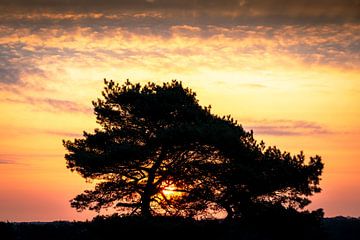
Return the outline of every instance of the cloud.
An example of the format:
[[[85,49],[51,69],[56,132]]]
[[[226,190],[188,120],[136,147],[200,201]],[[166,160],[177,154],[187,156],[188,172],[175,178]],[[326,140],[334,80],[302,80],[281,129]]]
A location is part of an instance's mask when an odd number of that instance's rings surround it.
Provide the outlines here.
[[[261,23],[289,23],[340,22],[359,21],[360,15],[358,10],[360,6],[359,0],[319,0],[315,1],[307,0],[254,0],[250,1],[238,0],[189,0],[185,1],[181,0],[156,0],[152,1],[146,0],[79,0],[75,1],[59,0],[1,0],[0,5],[4,12],[34,11],[41,12],[48,11],[58,13],[100,13],[117,14],[125,12],[139,14],[156,13],[164,17],[166,22],[171,22],[175,21],[179,24],[190,24],[195,22],[203,24],[218,24]]]
[[[33,74],[42,75],[44,72],[33,64],[32,60],[36,53],[37,57],[39,57],[36,52],[26,49],[27,43],[6,43],[4,44],[0,44],[0,83],[11,84],[17,83],[21,81],[21,76],[27,74]]]
[[[14,67],[12,67],[10,63],[5,60],[0,63],[0,82],[3,83],[10,84],[18,82],[20,79],[20,72],[18,68]]]
[[[257,89],[266,88],[266,85],[257,83],[244,83],[240,84],[237,84],[241,87],[248,88]]]
[[[3,164],[13,164],[16,162],[9,160],[0,159],[0,165]]]
[[[43,130],[44,133],[51,135],[66,137],[76,138],[80,138],[84,136],[82,134],[78,134],[70,132],[63,131],[57,130]]]
[[[320,65],[329,66],[343,70],[360,69],[360,24],[353,23],[339,24],[285,25],[235,25],[218,22],[214,25],[198,23],[195,11],[192,24],[179,24],[161,12],[133,13],[129,12],[109,14],[101,13],[48,13],[39,11],[38,13],[21,13],[0,15],[0,91],[10,93],[10,86],[17,85],[13,90],[19,92],[16,96],[8,95],[8,101],[25,103],[45,111],[81,112],[86,114],[92,111],[75,103],[79,99],[89,99],[82,91],[72,92],[72,87],[94,91],[95,81],[101,81],[104,77],[116,79],[125,77],[152,80],[154,73],[166,76],[162,81],[175,77],[184,80],[196,75],[202,78],[206,72],[217,72],[220,80],[227,82],[230,88],[244,88],[262,92],[272,87],[284,86],[284,82],[291,84],[294,75],[286,69],[302,69]],[[304,76],[305,83],[316,83],[321,80],[312,76]],[[273,133],[284,134],[282,130],[270,129]],[[35,98],[31,96],[43,96],[43,98]],[[241,4],[245,7],[250,1]],[[23,93],[29,98],[20,97]],[[73,101],[61,102],[66,99]]]
[[[51,98],[41,98],[25,96],[26,97],[14,99],[15,98],[5,98],[3,101],[14,103],[18,103],[31,105],[32,106],[37,109],[45,111],[53,112],[78,113],[90,114],[92,113],[92,109],[90,108],[75,102],[67,100],[63,100]]]
[[[248,124],[243,126],[249,130],[253,130],[255,134],[263,135],[280,136],[291,136],[312,135],[316,135],[330,134],[334,133],[322,125],[312,122],[305,121],[285,120],[260,120],[256,121],[251,119]]]
[[[174,25],[157,31],[151,27],[142,27],[126,28],[113,26],[109,19],[109,25],[103,26],[80,26],[65,28],[60,21],[57,26],[38,27],[38,22],[33,22],[28,26],[17,29],[16,33],[10,34],[10,27],[0,28],[0,35],[7,36],[0,39],[0,55],[3,61],[0,62],[1,83],[17,83],[26,75],[32,74],[45,76],[47,69],[61,69],[60,65],[78,66],[92,68],[96,61],[96,66],[103,65],[107,67],[114,67],[145,66],[157,69],[161,66],[173,65],[183,69],[195,69],[201,67],[218,68],[218,62],[230,69],[251,68],[251,59],[261,59],[257,64],[271,62],[275,64],[274,59],[269,57],[283,56],[309,64],[322,64],[356,69],[360,64],[360,25],[356,24],[305,26],[214,26],[200,27],[188,25]],[[258,69],[264,66],[253,66]]]

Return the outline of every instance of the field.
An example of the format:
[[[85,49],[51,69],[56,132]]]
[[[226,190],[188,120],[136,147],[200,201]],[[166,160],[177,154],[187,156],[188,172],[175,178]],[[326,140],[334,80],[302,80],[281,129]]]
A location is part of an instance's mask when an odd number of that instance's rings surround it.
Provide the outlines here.
[[[241,239],[245,240],[270,239],[314,239],[343,240],[358,240],[360,236],[360,219],[340,217],[323,219],[320,228],[313,226],[302,226],[296,223],[271,221],[266,223],[263,221],[249,223],[218,221],[219,220],[199,221],[177,218],[155,218],[148,220],[135,217],[128,218],[111,217],[109,218],[96,218],[92,221],[84,222],[52,222],[44,223],[40,222],[20,223],[1,222],[0,227],[1,239],[5,240],[10,239],[23,240],[32,239],[41,240],[49,239],[56,240],[103,239],[209,239]]]

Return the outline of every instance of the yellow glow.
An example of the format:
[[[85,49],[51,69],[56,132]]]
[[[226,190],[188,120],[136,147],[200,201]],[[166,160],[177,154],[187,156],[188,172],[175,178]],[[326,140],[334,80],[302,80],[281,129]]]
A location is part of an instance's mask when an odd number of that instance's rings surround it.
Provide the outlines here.
[[[161,191],[163,195],[164,193],[165,198],[169,200],[179,198],[184,196],[184,192],[179,189],[176,185],[171,183],[166,183],[166,182],[162,184],[164,185],[163,186]]]

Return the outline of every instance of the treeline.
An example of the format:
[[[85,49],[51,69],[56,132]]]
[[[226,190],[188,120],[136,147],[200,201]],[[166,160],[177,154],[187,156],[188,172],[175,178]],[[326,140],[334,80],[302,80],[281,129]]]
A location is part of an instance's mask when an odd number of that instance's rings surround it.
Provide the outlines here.
[[[339,239],[346,240],[359,240],[360,238],[360,218],[347,217],[343,217],[339,216],[340,217],[329,218],[325,218],[323,221],[323,227],[327,234],[329,240],[341,240]]]
[[[159,217],[160,218],[145,219],[138,217],[126,217],[122,218],[115,216],[109,217],[98,217],[91,221],[83,222],[68,222],[64,221],[45,223],[18,223],[0,222],[0,239],[7,240],[27,240],[32,239],[41,240],[45,239],[60,240],[101,239],[176,239],[241,239],[245,240],[270,239],[305,239],[356,240],[360,239],[360,219],[340,217],[323,219],[320,226],[315,226],[300,220],[290,221],[275,219],[261,219],[257,221],[239,222],[230,221],[208,220],[196,221],[191,219]]]

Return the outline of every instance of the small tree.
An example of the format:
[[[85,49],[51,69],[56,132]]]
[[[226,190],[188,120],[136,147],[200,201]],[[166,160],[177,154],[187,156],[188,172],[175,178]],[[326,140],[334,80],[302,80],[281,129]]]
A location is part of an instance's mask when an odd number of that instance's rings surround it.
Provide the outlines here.
[[[255,204],[276,204],[288,208],[302,208],[309,203],[307,196],[319,191],[318,184],[323,166],[320,157],[311,158],[310,163],[306,165],[303,154],[292,156],[288,153],[283,153],[276,148],[265,148],[264,144],[255,142],[252,132],[247,132],[229,116],[221,117],[211,114],[210,107],[203,107],[199,105],[196,94],[176,81],[159,85],[148,83],[143,86],[126,82],[122,85],[105,80],[105,89],[102,93],[103,98],[93,102],[95,114],[101,127],[92,133],[84,132],[84,138],[63,142],[68,152],[65,156],[68,168],[79,173],[86,178],[99,180],[94,190],[87,190],[73,199],[70,204],[78,210],[88,209],[95,210],[112,206],[119,208],[126,214],[140,214],[144,216],[150,216],[154,214],[191,216],[211,211],[226,210],[229,218],[243,216]]]

